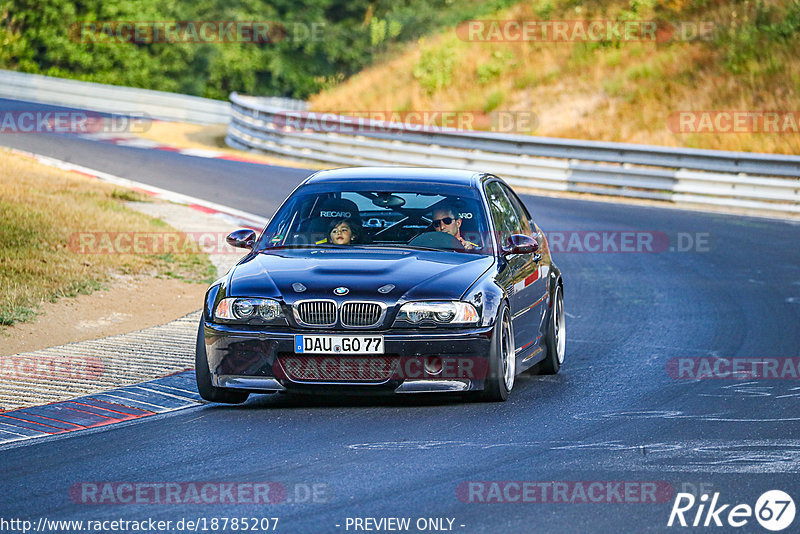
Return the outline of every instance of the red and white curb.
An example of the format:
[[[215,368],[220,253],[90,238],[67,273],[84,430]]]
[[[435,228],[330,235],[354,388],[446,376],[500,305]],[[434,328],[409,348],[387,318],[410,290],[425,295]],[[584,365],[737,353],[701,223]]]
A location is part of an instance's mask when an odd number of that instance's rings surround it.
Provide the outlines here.
[[[169,145],[165,145],[156,141],[146,139],[132,135],[126,136],[125,135],[101,133],[94,133],[92,134],[80,134],[78,137],[92,141],[103,142],[121,146],[136,148],[166,151],[177,153],[182,155],[213,159],[218,159],[263,165],[268,165],[267,163],[257,160],[229,154],[224,152],[207,149],[197,148],[181,148]]]
[[[155,415],[201,405],[202,401],[196,391],[194,371],[184,371],[146,382],[67,400],[0,413],[0,446],[21,441],[107,426]]]
[[[105,182],[132,189],[136,191],[153,197],[188,206],[201,212],[221,217],[236,225],[259,231],[265,227],[270,219],[260,216],[205,200],[174,192],[125,178],[120,177],[94,169],[50,157],[16,149],[6,149],[12,153],[33,159],[42,164],[49,166],[95,178]]]

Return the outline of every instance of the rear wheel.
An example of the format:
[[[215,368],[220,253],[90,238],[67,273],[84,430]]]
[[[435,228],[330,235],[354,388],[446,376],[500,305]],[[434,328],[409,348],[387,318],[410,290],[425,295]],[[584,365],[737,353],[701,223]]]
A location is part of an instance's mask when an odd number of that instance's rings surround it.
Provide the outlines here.
[[[212,385],[206,352],[203,325],[202,318],[197,333],[195,365],[197,386],[200,396],[204,399],[211,402],[233,404],[239,404],[245,402],[250,394],[244,392],[228,390],[216,387]]]
[[[514,385],[516,374],[515,348],[511,320],[507,304],[504,302],[501,307],[492,337],[493,341],[489,361],[489,373],[485,381],[484,388],[481,396],[482,400],[496,402],[505,401]]]
[[[565,345],[566,341],[565,326],[565,315],[563,301],[563,291],[561,286],[557,285],[556,287],[546,340],[547,348],[547,357],[540,363],[539,372],[542,374],[554,374],[558,373],[565,357]]]

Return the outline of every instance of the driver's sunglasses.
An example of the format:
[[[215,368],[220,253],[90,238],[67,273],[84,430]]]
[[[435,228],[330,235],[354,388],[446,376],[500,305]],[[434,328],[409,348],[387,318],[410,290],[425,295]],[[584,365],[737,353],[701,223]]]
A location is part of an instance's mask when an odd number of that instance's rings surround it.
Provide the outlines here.
[[[444,225],[449,225],[453,223],[454,219],[450,217],[446,217],[444,218],[439,219],[435,219],[432,221],[434,229],[435,228],[439,228],[443,222]]]

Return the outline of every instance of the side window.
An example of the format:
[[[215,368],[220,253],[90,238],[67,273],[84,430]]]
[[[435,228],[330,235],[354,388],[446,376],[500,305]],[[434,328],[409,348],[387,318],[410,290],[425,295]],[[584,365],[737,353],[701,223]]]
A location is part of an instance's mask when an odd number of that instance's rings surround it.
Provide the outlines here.
[[[510,200],[516,214],[520,222],[521,229],[521,233],[525,235],[532,235],[533,230],[533,226],[527,214],[527,210],[523,205],[521,201],[512,190],[503,184],[501,187],[506,192],[507,196]]]
[[[517,213],[507,195],[503,190],[499,182],[490,182],[486,187],[486,192],[492,216],[498,236],[500,244],[504,243],[511,234],[520,233],[522,232],[521,222]]]

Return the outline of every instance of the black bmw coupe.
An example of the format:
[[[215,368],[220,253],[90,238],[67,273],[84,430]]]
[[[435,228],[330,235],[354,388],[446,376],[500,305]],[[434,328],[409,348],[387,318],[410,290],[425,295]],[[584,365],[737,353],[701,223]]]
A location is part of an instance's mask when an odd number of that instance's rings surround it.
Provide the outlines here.
[[[532,368],[541,373],[558,373],[566,355],[562,275],[552,260],[545,237],[522,202],[505,182],[493,174],[432,168],[366,167],[321,171],[307,178],[284,202],[259,237],[251,230],[238,230],[226,238],[231,245],[250,250],[235,267],[208,289],[196,343],[196,374],[199,393],[206,400],[224,403],[243,403],[250,393],[378,393],[405,394],[439,392],[462,393],[485,400],[504,401],[514,386],[516,375]]]

